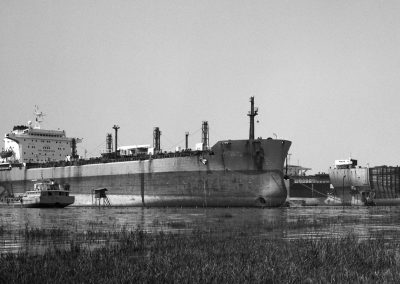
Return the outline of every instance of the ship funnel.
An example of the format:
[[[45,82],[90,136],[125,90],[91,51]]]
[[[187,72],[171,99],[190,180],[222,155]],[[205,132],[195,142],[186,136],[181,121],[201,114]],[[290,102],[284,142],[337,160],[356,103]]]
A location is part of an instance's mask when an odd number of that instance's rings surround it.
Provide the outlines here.
[[[108,154],[112,153],[112,135],[111,133],[107,133],[106,140],[106,153]]]
[[[160,142],[161,132],[159,129],[159,127],[154,127],[153,134],[153,142],[154,152],[157,153],[161,152],[161,146]]]
[[[77,158],[77,148],[76,144],[77,142],[75,138],[74,137],[71,141],[71,147],[72,151],[71,152],[71,156],[73,159]]]
[[[256,107],[254,107],[254,96],[250,97],[251,108],[249,112],[248,111],[248,115],[250,118],[250,125],[249,136],[249,140],[254,140],[254,117],[258,115],[258,108]]]
[[[209,130],[208,123],[207,121],[203,121],[202,126],[202,142],[203,150],[208,150],[209,148]]]
[[[185,132],[185,148],[187,151],[188,147],[188,140],[189,132]]]

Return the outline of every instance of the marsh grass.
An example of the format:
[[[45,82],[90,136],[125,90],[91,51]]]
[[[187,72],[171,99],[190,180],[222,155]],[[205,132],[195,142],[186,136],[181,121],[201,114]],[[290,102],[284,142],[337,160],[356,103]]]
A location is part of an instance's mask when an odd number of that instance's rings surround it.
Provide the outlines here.
[[[162,232],[150,234],[140,229],[130,231],[124,230],[113,232],[93,232],[80,235],[80,238],[92,238],[107,237],[118,239],[118,243],[113,243],[94,250],[86,249],[79,241],[71,240],[69,249],[48,250],[42,255],[30,255],[26,253],[0,255],[0,282],[5,283],[121,283],[125,282],[136,283],[155,283],[159,282],[192,283],[208,282],[219,283],[265,283],[269,282],[282,283],[322,282],[351,283],[371,282],[378,283],[392,283],[400,281],[400,249],[398,244],[380,239],[370,239],[361,241],[351,234],[344,237],[329,239],[303,239],[287,241],[281,239],[257,238],[250,232],[232,233],[221,234],[217,231],[195,231],[187,234],[175,234]],[[45,233],[46,237],[53,236]]]
[[[132,229],[125,226],[107,231],[95,228],[101,223],[90,223],[85,231],[59,229],[59,228],[42,229],[27,227],[13,232],[10,226],[0,224],[0,235],[16,233],[27,241],[67,239],[67,246],[55,246],[38,255],[25,252],[0,254],[0,283],[127,283],[156,283],[160,282],[191,283],[209,282],[216,283],[373,283],[400,283],[400,245],[385,238],[385,234],[376,234],[373,239],[361,239],[353,233],[332,238],[311,236],[300,239],[286,240],[273,232],[310,230],[314,228],[334,226],[340,224],[335,218],[319,221],[300,217],[292,221],[264,221],[239,228],[221,229],[209,228],[198,230],[196,225],[179,221],[153,222],[154,227],[161,225],[168,229],[185,230],[185,234],[165,232],[150,233],[140,228]],[[222,219],[231,219],[231,214],[216,216]]]
[[[167,221],[165,225],[171,228],[178,229],[183,229],[188,228],[188,224],[186,222],[182,221],[169,221],[168,223]]]
[[[19,234],[23,236],[26,240],[38,239],[53,238],[58,238],[64,236],[68,236],[70,233],[66,230],[59,228],[42,229],[38,228],[31,228],[27,226],[23,229],[19,230]]]
[[[218,216],[218,217],[223,218],[233,218],[233,215],[231,213],[227,212],[224,213],[219,215]]]

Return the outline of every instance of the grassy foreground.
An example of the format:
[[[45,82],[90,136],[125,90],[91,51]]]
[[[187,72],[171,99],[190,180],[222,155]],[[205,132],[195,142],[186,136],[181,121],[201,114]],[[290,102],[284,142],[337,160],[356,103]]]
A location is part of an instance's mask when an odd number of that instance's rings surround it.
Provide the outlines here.
[[[322,283],[328,282],[337,283],[392,283],[400,281],[400,246],[395,243],[386,243],[382,240],[368,240],[360,242],[352,236],[334,239],[310,239],[290,241],[254,237],[249,233],[194,232],[190,234],[149,234],[140,230],[134,231],[122,231],[118,233],[119,242],[94,250],[72,242],[69,250],[49,250],[42,255],[29,255],[24,253],[0,255],[0,283],[157,283],[161,282],[188,283]]]

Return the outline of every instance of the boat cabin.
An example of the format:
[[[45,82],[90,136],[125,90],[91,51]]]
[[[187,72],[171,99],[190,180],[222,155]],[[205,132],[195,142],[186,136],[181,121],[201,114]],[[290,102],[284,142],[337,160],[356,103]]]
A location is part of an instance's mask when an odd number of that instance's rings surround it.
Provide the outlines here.
[[[357,160],[349,158],[350,159],[342,160],[335,160],[335,163],[334,168],[337,169],[345,169],[356,168],[357,164]]]
[[[70,186],[67,184],[62,185],[52,180],[47,180],[49,181],[45,181],[34,183],[34,187],[33,191],[69,191]]]

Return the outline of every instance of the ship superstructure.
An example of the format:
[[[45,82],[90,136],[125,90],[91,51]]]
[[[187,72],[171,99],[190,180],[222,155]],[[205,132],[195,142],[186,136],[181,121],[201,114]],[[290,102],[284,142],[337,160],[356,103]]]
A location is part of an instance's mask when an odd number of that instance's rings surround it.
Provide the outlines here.
[[[23,164],[13,164],[0,168],[0,195],[6,193],[16,194],[25,191],[32,185],[30,180],[51,179],[62,184],[70,183],[75,199],[74,205],[92,205],[91,192],[96,188],[107,188],[108,196],[112,205],[145,206],[279,206],[285,202],[287,193],[283,179],[284,173],[283,168],[285,159],[291,144],[289,140],[254,138],[254,118],[257,114],[258,109],[254,107],[254,98],[251,96],[250,124],[249,138],[241,140],[223,140],[216,142],[213,146],[209,147],[208,123],[203,122],[202,143],[194,150],[188,149],[187,142],[185,149],[178,149],[174,152],[161,152],[160,142],[161,132],[158,127],[154,128],[153,148],[146,145],[135,145],[124,147],[117,147],[117,134],[118,126],[113,127],[116,133],[114,150],[112,150],[112,141],[107,133],[107,151],[100,157],[85,160],[81,159],[65,160],[68,155],[73,156],[75,151],[73,139],[65,137],[65,132],[51,132],[62,137],[52,137],[57,151],[63,151],[56,162],[56,154],[53,162],[38,163],[39,159]],[[62,150],[58,148],[62,139],[65,139]],[[47,142],[41,142],[40,146],[44,147]]]
[[[81,141],[78,139],[66,137],[65,131],[61,130],[50,130],[42,129],[40,125],[43,119],[44,114],[36,108],[35,113],[36,117],[34,125],[30,120],[27,125],[20,125],[14,126],[12,131],[4,136],[4,149],[3,153],[7,153],[9,155],[3,155],[2,162],[5,163],[42,163],[58,161],[67,159],[72,156],[75,148],[76,150],[76,143]]]

